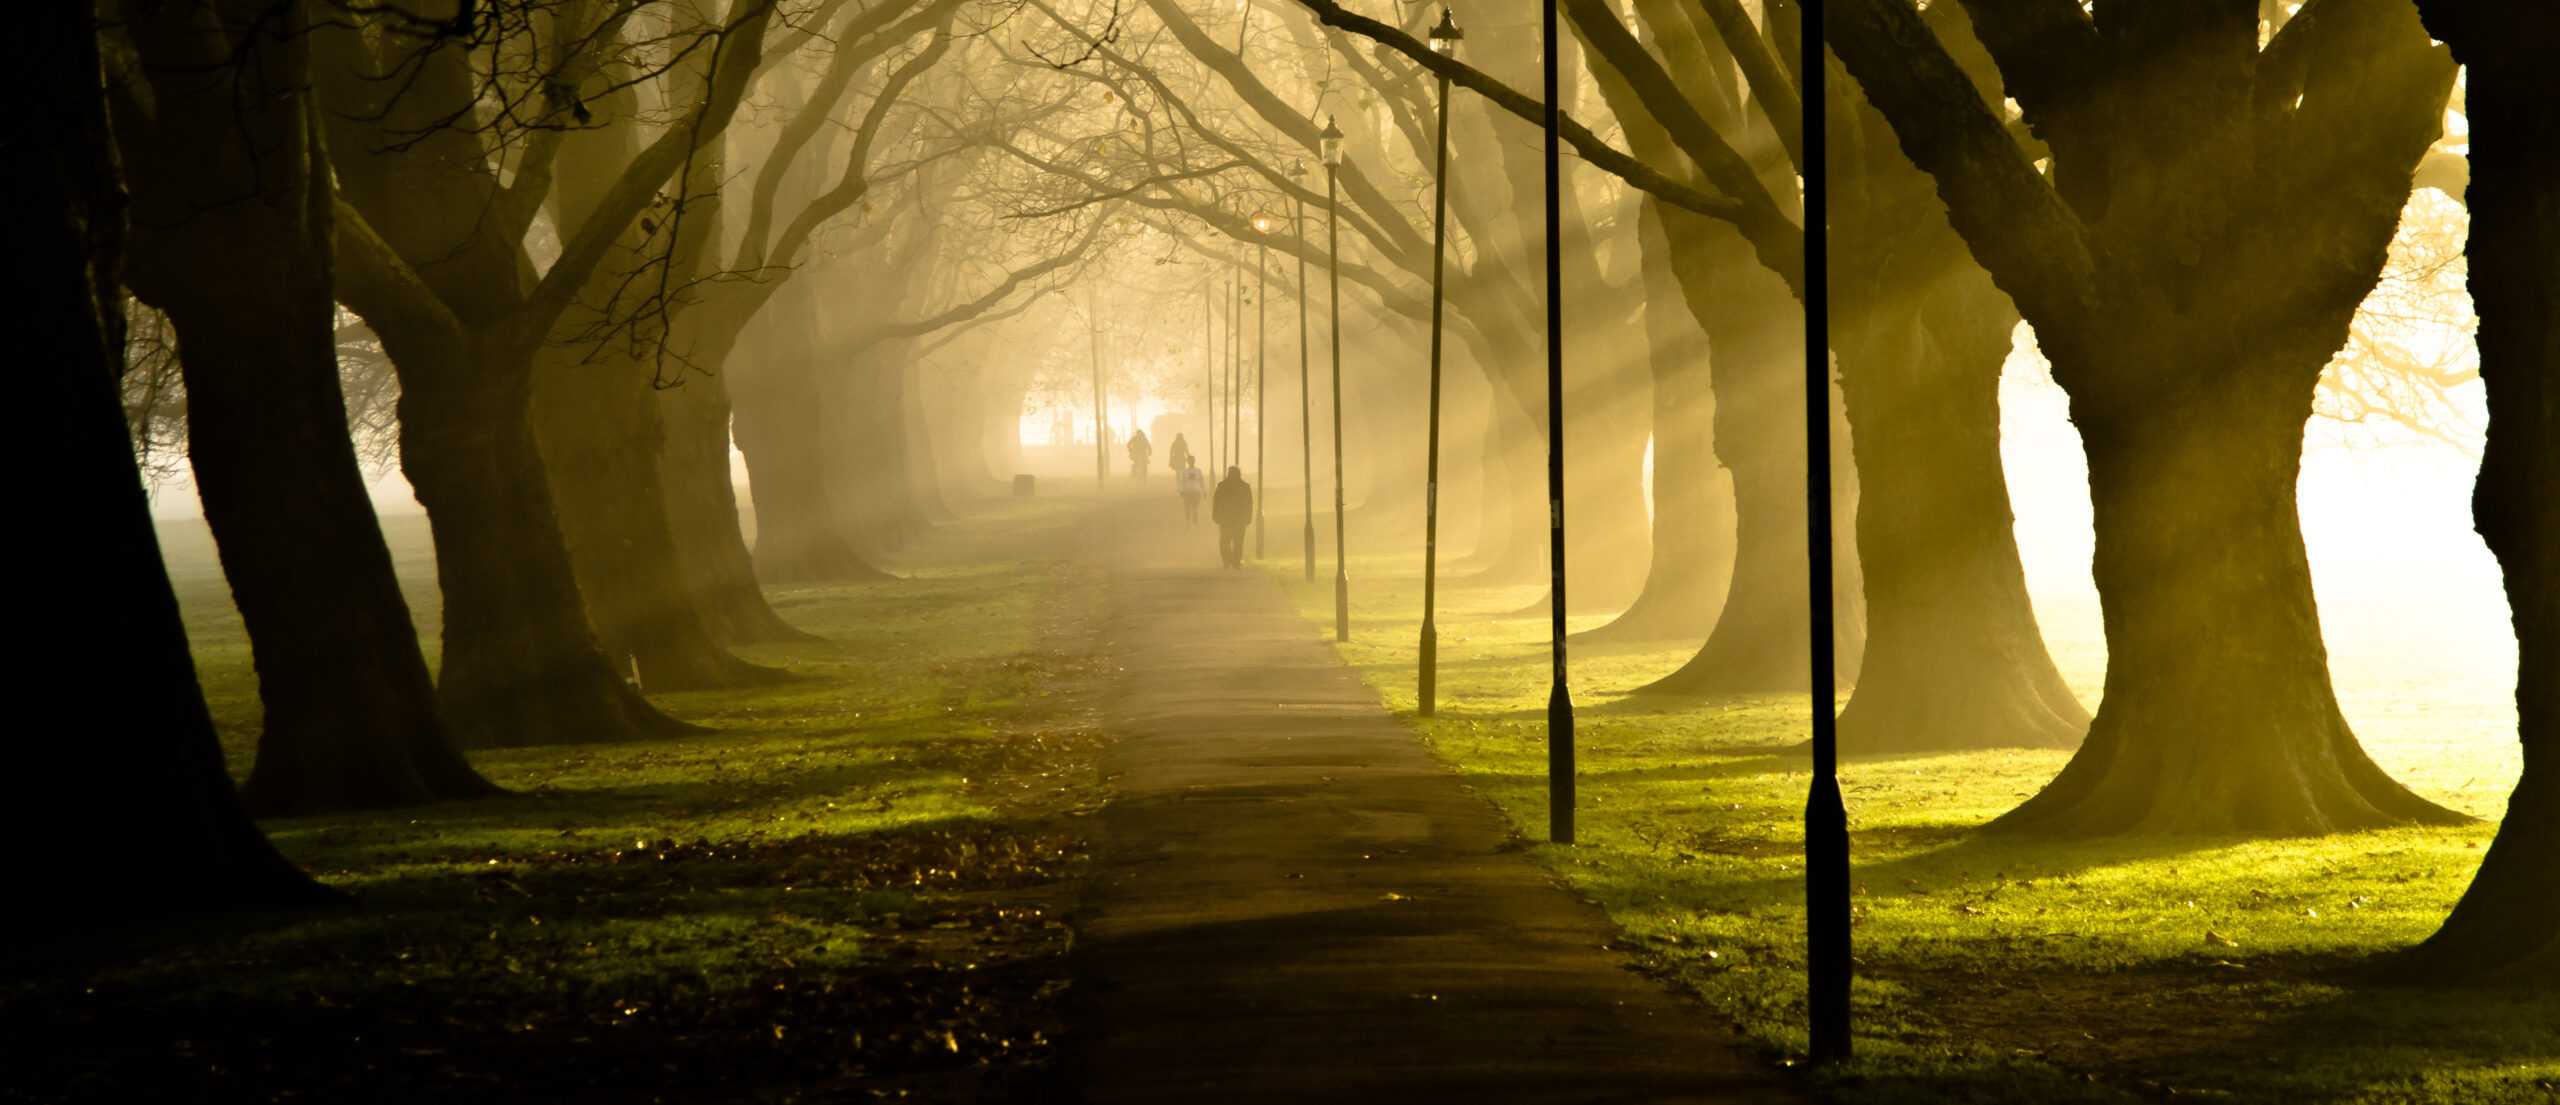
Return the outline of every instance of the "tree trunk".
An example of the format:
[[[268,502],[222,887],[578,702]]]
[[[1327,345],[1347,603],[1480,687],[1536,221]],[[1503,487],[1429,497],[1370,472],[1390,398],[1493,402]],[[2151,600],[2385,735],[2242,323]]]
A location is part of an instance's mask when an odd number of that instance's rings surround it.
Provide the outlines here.
[[[754,564],[758,578],[769,584],[886,580],[894,578],[856,554],[841,533],[826,474],[819,385],[806,362],[776,355],[757,368],[734,377],[736,441],[748,464],[757,528]]]
[[[1801,367],[1803,363],[1801,308],[1783,282],[1753,259],[1749,246],[1732,229],[1684,212],[1663,212],[1683,289],[1711,344],[1715,453],[1733,480],[1735,510],[1734,565],[1724,605],[1701,651],[1674,673],[1639,689],[1645,692],[1705,695],[1804,691],[1810,686],[1806,536]]]
[[[2005,746],[2068,748],[2080,742],[2090,716],[2064,684],[2041,635],[2024,580],[2000,455],[1999,378],[2011,345],[2016,314],[1947,231],[1951,252],[1942,271],[1908,280],[1880,280],[1872,295],[1852,295],[1839,355],[1863,480],[1857,525],[1870,630],[1860,682],[1838,721],[1843,748],[1859,754]]]
[[[2560,324],[2551,307],[2560,296],[2560,156],[2560,126],[2550,108],[2560,97],[2560,69],[2523,44],[2560,40],[2560,11],[2545,7],[2450,0],[2420,0],[2428,30],[2446,40],[2468,68],[2471,180],[2466,199],[2474,222],[2466,250],[2491,427],[2473,500],[2476,528],[2501,565],[2518,644],[2517,708],[2524,769],[2499,830],[2468,890],[2439,931],[2393,966],[2405,978],[2442,983],[2560,984],[2560,774],[2560,579],[2560,388]]]
[[[465,55],[453,44],[430,46],[390,29],[378,44],[343,21],[313,33],[328,62],[315,67],[347,204],[362,217],[339,223],[339,295],[380,336],[399,376],[402,468],[430,517],[444,602],[440,698],[452,738],[466,748],[614,741],[701,730],[667,717],[646,702],[600,650],[577,587],[530,418],[533,360],[550,323],[525,322],[530,268],[521,242],[488,232],[499,193],[479,134],[447,124],[478,95]],[[378,80],[379,45],[415,70],[414,79]]]
[[[753,563],[742,534],[729,454],[731,412],[724,357],[709,376],[694,376],[658,393],[665,438],[658,462],[670,532],[692,604],[715,639],[727,644],[805,643],[825,640],[787,624],[770,606],[756,580]]]
[[[260,817],[391,807],[500,793],[456,751],[437,708],[435,689],[352,449],[340,393],[325,263],[293,273],[286,264],[255,275],[244,249],[223,255],[226,278],[193,286],[233,290],[169,304],[179,336],[189,399],[189,452],[200,497],[253,650],[264,714],[256,765],[242,788],[242,802]]]
[[[1641,592],[1618,619],[1576,637],[1587,641],[1704,640],[1716,621],[1715,613],[1732,579],[1734,550],[1727,538],[1735,526],[1732,483],[1716,462],[1711,435],[1714,403],[1709,376],[1708,339],[1686,307],[1670,261],[1653,200],[1642,204],[1640,242],[1646,297],[1645,327],[1654,386],[1651,562]]]
[[[228,777],[151,521],[115,385],[124,344],[118,266],[126,222],[111,133],[105,116],[94,11],[87,5],[44,5],[22,15],[33,57],[27,116],[11,136],[8,194],[21,229],[15,252],[22,270],[34,270],[18,335],[27,364],[22,399],[57,421],[48,479],[33,481],[25,505],[32,517],[88,520],[63,532],[52,580],[85,605],[85,616],[58,619],[56,647],[40,654],[33,673],[39,681],[94,679],[99,657],[123,657],[124,698],[103,731],[71,738],[19,741],[21,787],[7,814],[13,837],[43,844],[21,850],[18,884],[42,889],[45,899],[10,910],[10,930],[59,929],[235,908],[274,908],[335,899],[277,853],[243,812]]]
[[[2300,447],[2316,381],[2379,275],[2417,163],[2439,131],[2455,65],[2401,2],[2341,0],[2277,32],[2283,47],[2258,51],[2260,26],[2245,6],[2199,21],[2128,9],[2101,33],[2076,24],[2051,37],[1988,22],[1975,25],[2051,159],[2047,175],[1986,107],[1986,97],[1906,4],[1842,0],[1827,39],[1893,126],[1903,151],[1932,176],[1953,226],[2036,328],[2081,429],[2089,462],[2097,544],[2093,567],[2110,645],[2104,701],[2080,750],[2054,783],[1994,827],[2064,835],[2142,832],[2299,834],[2465,818],[2420,799],[2384,776],[2354,742],[2331,691],[2295,502]]]
[[[904,361],[905,342],[876,345],[855,364],[824,366],[818,386],[822,401],[819,421],[820,447],[827,459],[832,486],[842,490],[839,511],[851,549],[866,559],[880,564],[930,528],[914,497]]]
[[[2386,776],[2359,747],[2334,701],[2295,498],[2311,389],[2287,387],[2281,374],[2234,372],[2209,377],[2209,388],[2147,404],[2072,403],[2088,456],[2096,533],[2093,569],[2111,649],[2102,706],[2078,755],[2044,791],[1991,824],[1997,829],[2067,835],[2150,833],[2305,835],[2408,823],[2455,824],[2471,820],[2417,797]],[[2129,319],[2121,347],[2127,357],[2196,357],[2200,350],[2161,348],[2196,336],[2159,320]]]
[[[534,423],[577,581],[600,646],[621,671],[635,671],[643,690],[674,691],[769,685],[789,679],[787,672],[742,661],[714,639],[694,607],[669,526],[658,470],[662,437],[651,367],[605,349],[599,364],[582,361],[585,345],[548,347],[534,373]]]
[[[581,597],[531,424],[531,358],[469,338],[460,357],[434,364],[421,350],[404,353],[391,343],[400,326],[369,318],[401,369],[402,467],[430,518],[444,600],[443,660],[440,696],[457,743],[468,748],[607,742],[701,730],[667,717],[646,702],[602,651]]]
[[[207,80],[197,63],[204,37],[190,5],[128,16],[154,95],[148,115],[136,105],[120,122],[143,224],[134,237],[136,291],[168,314],[178,334],[189,401],[188,449],[195,483],[252,647],[265,717],[258,756],[241,798],[258,817],[392,807],[499,793],[454,750],[436,708],[433,685],[350,439],[336,360],[326,166],[312,140],[306,50],[293,28],[280,24],[259,37],[254,83],[230,73]]]

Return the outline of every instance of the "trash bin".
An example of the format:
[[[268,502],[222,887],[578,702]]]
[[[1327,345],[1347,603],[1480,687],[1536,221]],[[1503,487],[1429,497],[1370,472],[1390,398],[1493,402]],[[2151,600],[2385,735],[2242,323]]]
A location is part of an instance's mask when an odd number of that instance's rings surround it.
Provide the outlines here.
[[[1017,474],[1013,476],[1012,488],[1014,497],[1031,497],[1034,493],[1036,477],[1031,474]]]

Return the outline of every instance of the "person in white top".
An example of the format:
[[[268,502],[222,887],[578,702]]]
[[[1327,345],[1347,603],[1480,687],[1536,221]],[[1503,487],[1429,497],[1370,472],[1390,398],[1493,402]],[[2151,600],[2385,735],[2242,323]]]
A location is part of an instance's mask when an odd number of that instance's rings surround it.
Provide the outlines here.
[[[1196,464],[1196,458],[1186,458],[1190,463],[1179,472],[1177,487],[1183,502],[1187,523],[1197,526],[1199,503],[1206,491],[1205,472]]]

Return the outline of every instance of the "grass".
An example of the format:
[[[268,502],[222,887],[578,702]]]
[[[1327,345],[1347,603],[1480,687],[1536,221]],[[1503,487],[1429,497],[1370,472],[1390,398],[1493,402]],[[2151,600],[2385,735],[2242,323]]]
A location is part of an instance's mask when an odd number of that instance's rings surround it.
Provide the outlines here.
[[[274,820],[263,826],[285,855],[350,897],[345,908],[140,927],[14,956],[0,1003],[13,1056],[0,1100],[269,1100],[403,1085],[426,1097],[503,1087],[521,1099],[722,1100],[854,1086],[882,1091],[1000,1085],[1047,1063],[1058,1027],[1066,937],[1059,889],[1084,850],[1079,817],[1098,800],[1091,736],[1064,705],[1091,660],[1074,627],[1099,592],[1059,555],[1075,504],[1040,500],[988,504],[915,552],[934,564],[900,583],[797,588],[772,593],[784,617],[831,642],[741,650],[806,677],[783,687],[657,696],[670,713],[714,728],[698,736],[633,744],[475,752],[473,762],[511,795],[407,810]],[[189,552],[182,532],[170,548],[202,675],[235,775],[246,771],[258,726],[254,674],[217,569]],[[425,532],[395,519],[389,529],[404,569],[420,565]],[[434,622],[432,580],[407,579],[421,622]]]
[[[2421,991],[2373,988],[2356,982],[2359,965],[2430,934],[2460,894],[2497,826],[2400,830],[2281,841],[2198,838],[2039,841],[1980,836],[1973,829],[2047,782],[2067,753],[2008,751],[1845,759],[1854,855],[1857,1061],[1813,1076],[1838,1101],[2102,1102],[2167,1097],[2279,1102],[2551,1102],[2560,1083],[2560,994],[2507,990]],[[1608,911],[1644,964],[1733,1022],[1773,1058],[1792,1063],[1805,1053],[1801,865],[1806,695],[1695,698],[1625,694],[1682,663],[1695,646],[1593,645],[1574,650],[1579,809],[1576,846],[1531,845],[1530,853]],[[1337,647],[1446,762],[1509,815],[1527,840],[1546,838],[1547,618],[1513,616],[1544,589],[1442,584],[1439,712],[1413,717],[1418,584],[1395,560],[1354,558],[1354,642]],[[2444,762],[2444,743],[2373,751],[2394,770],[2437,758],[2406,778],[2430,797],[2475,808],[2513,784],[2512,748],[2473,748],[2470,762]],[[1271,568],[1310,619],[1331,623],[1331,583],[1304,584],[1286,561]]]

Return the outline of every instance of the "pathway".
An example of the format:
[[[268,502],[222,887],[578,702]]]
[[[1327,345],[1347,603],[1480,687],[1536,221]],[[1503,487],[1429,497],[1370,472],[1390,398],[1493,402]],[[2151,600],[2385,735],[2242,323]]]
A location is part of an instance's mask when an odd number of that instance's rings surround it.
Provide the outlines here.
[[[1807,1100],[1694,1003],[1636,972],[1605,946],[1616,933],[1599,909],[1573,897],[1525,855],[1502,817],[1436,762],[1259,571],[1221,571],[1212,529],[1184,530],[1170,496],[1110,500],[1109,537],[1086,551],[1108,555],[1113,610],[1105,634],[1118,675],[1105,712],[1115,798],[1098,817],[1098,860],[1080,926],[1076,971],[1089,1031],[1077,1059],[1088,1102],[1766,1102]]]

